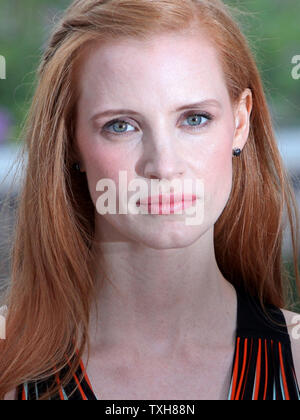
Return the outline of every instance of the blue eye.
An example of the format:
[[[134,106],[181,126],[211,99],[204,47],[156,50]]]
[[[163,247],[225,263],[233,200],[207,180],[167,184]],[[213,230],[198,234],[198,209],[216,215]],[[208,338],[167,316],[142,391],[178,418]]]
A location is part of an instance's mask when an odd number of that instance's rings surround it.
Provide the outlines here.
[[[186,120],[191,120],[189,121],[193,124],[187,126],[190,128],[192,128],[192,130],[196,130],[203,127],[203,126],[207,125],[210,120],[212,120],[212,116],[210,114],[204,113],[197,114],[195,113],[191,113],[193,114],[189,114],[186,118]],[[203,123],[203,119],[207,120]]]
[[[124,130],[124,126],[126,130],[126,126],[131,125],[127,122],[122,120],[115,120],[105,125],[104,128],[108,128],[113,127],[114,131],[113,132],[109,131],[109,133],[115,134],[119,134],[128,133],[128,131]],[[135,130],[130,130],[133,131]],[[120,132],[119,130],[120,128]]]
[[[103,127],[103,131],[115,135],[126,135],[136,131],[135,127],[134,127],[128,122],[124,120],[117,119],[108,123]],[[198,130],[207,125],[213,118],[211,115],[205,112],[197,114],[198,113],[189,113],[185,119],[191,121],[191,125],[183,125],[193,130]],[[133,127],[133,130],[128,131],[125,129],[129,126]],[[112,127],[113,131],[107,130]],[[203,124],[203,119],[207,120]]]

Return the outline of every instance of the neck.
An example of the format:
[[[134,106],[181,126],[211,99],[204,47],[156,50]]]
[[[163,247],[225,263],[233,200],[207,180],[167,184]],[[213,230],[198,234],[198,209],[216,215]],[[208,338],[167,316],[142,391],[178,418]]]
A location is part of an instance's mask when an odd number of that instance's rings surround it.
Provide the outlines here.
[[[97,346],[126,349],[143,355],[166,357],[188,351],[203,345],[223,346],[232,341],[235,329],[236,313],[236,296],[233,288],[222,275],[217,265],[213,249],[213,231],[207,231],[198,242],[188,247],[177,249],[158,250],[127,242],[103,242],[98,257],[104,260],[106,272],[112,282],[105,281],[97,296],[98,318],[93,311],[91,318],[91,343]],[[95,274],[100,278],[101,266],[100,260]]]

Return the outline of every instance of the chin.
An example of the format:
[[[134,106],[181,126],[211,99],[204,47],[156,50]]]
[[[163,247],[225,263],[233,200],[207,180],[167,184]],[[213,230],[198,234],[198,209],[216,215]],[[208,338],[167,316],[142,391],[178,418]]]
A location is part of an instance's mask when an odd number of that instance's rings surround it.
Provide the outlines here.
[[[200,239],[203,234],[205,233],[203,227],[197,227],[193,226],[189,227],[184,226],[177,229],[173,225],[172,229],[152,229],[148,234],[147,229],[144,228],[143,231],[131,236],[136,242],[147,247],[154,249],[177,249],[184,248],[190,246]]]

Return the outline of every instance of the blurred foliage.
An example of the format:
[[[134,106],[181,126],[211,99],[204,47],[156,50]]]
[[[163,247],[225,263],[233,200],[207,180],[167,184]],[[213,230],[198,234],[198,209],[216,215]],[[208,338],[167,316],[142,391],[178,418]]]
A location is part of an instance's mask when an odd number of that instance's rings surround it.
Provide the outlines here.
[[[248,39],[256,58],[258,66],[262,76],[270,108],[277,125],[299,125],[300,105],[300,80],[294,80],[291,75],[293,65],[291,61],[293,56],[300,54],[300,27],[299,23],[300,9],[300,0],[225,0],[226,3],[248,13],[239,17],[242,28]],[[26,116],[34,89],[34,76],[50,30],[64,9],[70,4],[72,0],[0,0],[0,55],[5,56],[7,68],[7,80],[0,80],[0,107],[9,111],[13,118],[13,129],[9,136],[11,141],[18,138],[20,125]]]
[[[295,55],[300,55],[300,26],[299,22],[300,10],[300,0],[225,0],[226,3],[235,7],[242,11],[247,12],[247,14],[239,18],[243,31],[247,38],[256,60],[264,85],[267,97],[274,119],[278,125],[282,126],[299,125],[300,107],[300,79],[296,80],[293,79],[291,73],[294,66],[291,61]]]
[[[70,4],[70,0],[0,0],[0,55],[4,56],[6,61],[6,80],[0,80],[0,107],[6,109],[11,113],[14,123],[10,136],[10,140],[15,141],[19,136],[20,124],[23,122],[29,107],[34,89],[34,80],[37,67],[51,29],[58,16],[62,9]]]

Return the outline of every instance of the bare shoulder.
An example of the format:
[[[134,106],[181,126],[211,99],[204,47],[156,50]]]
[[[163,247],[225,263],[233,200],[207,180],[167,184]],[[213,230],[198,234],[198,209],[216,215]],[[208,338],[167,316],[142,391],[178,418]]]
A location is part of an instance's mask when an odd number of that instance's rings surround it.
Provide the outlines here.
[[[5,395],[4,400],[16,400],[17,398],[17,389],[13,389],[13,390],[9,392]]]
[[[296,374],[299,384],[300,384],[300,314],[293,312],[287,310],[281,309],[284,315],[286,322],[291,342],[292,351],[294,363]]]

